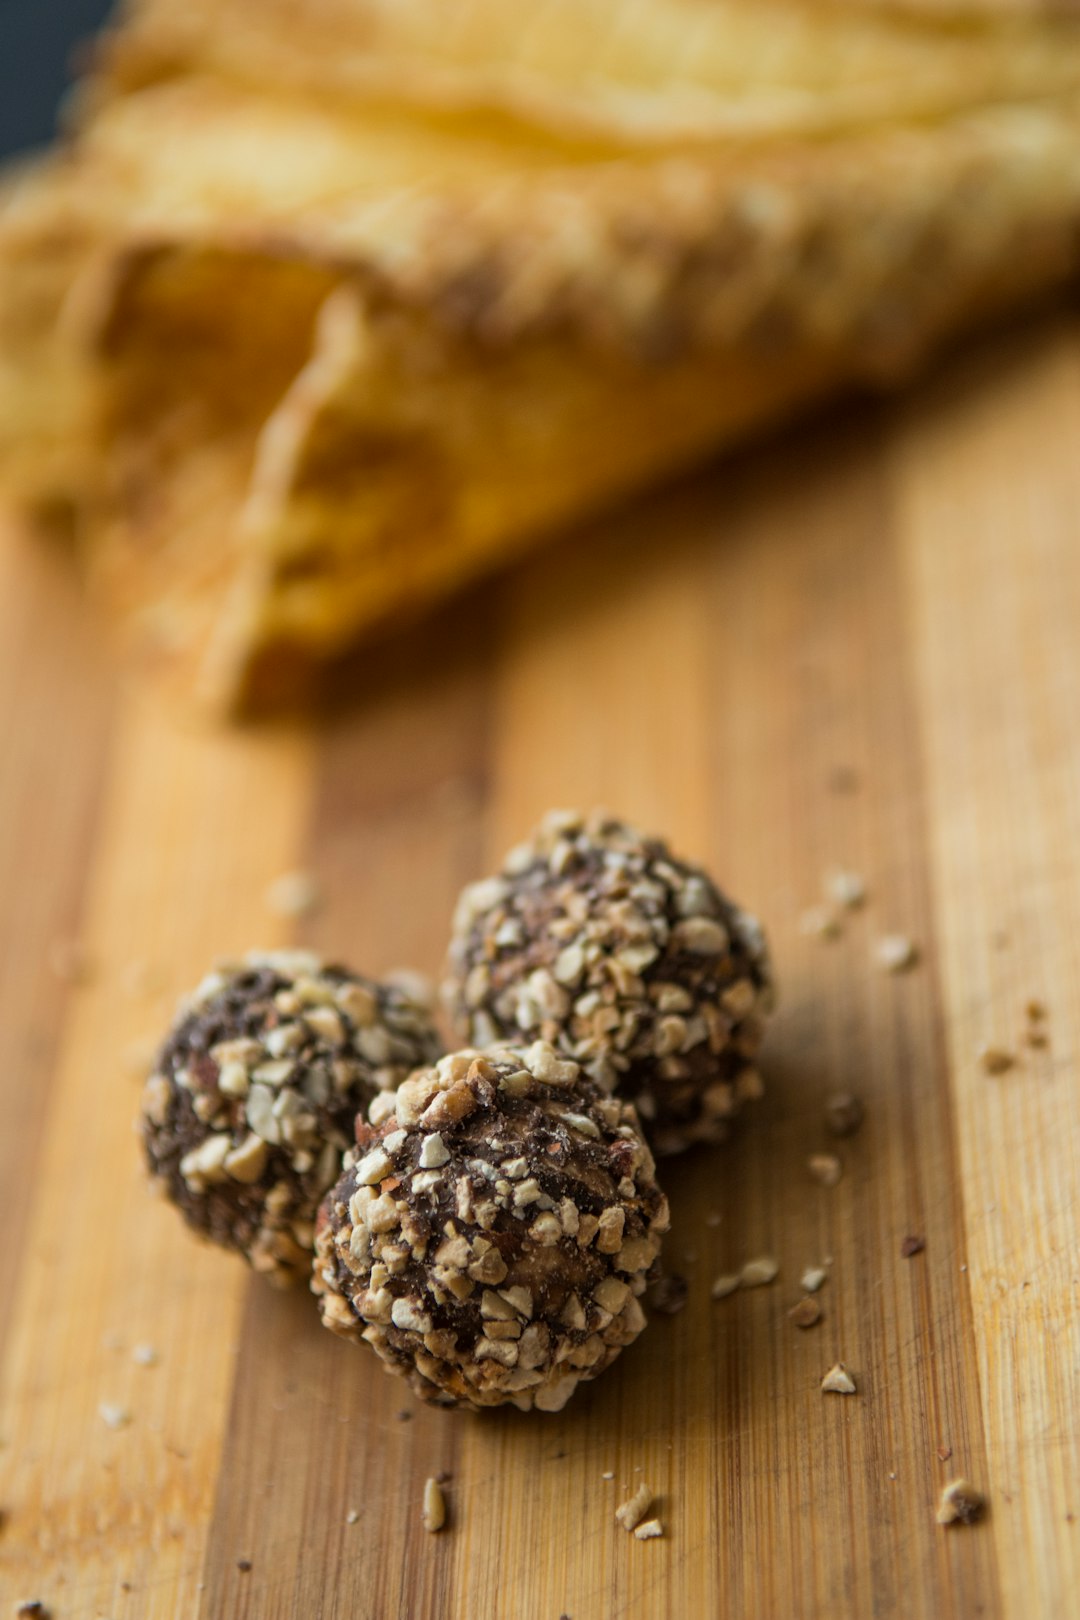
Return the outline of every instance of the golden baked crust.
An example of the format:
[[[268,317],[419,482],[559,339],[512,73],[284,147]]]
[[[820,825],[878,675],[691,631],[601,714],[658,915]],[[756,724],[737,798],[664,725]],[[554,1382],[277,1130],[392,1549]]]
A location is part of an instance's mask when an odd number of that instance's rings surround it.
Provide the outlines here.
[[[523,22],[509,0],[188,0],[145,0],[105,51],[73,144],[0,217],[0,291],[33,318],[0,322],[0,454],[21,486],[79,499],[90,571],[136,637],[217,705],[276,696],[305,670],[511,556],[561,522],[827,391],[902,374],[937,340],[1073,273],[1080,213],[1080,29],[1062,18],[998,17],[998,8],[920,7],[702,0],[548,0]],[[49,356],[32,410],[34,355]],[[69,403],[51,419],[50,389]]]

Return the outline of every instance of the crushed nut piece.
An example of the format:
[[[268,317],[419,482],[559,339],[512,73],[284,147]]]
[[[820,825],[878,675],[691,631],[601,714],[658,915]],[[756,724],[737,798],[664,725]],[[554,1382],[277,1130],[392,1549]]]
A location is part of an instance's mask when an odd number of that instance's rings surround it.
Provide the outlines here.
[[[319,885],[311,874],[301,871],[290,871],[282,874],[270,883],[265,892],[265,902],[268,909],[277,915],[289,918],[297,918],[310,913],[318,906],[321,896]]]
[[[875,954],[879,965],[885,972],[898,973],[908,970],[914,966],[918,958],[918,951],[913,941],[905,935],[887,935],[880,938],[875,947]]]
[[[664,1314],[673,1315],[682,1310],[688,1299],[688,1284],[685,1278],[677,1274],[669,1274],[660,1278],[653,1287],[650,1298],[654,1309]]]
[[[788,1313],[789,1319],[799,1328],[806,1329],[818,1323],[822,1316],[822,1309],[818,1300],[809,1295],[800,1300]]]
[[[147,1343],[139,1343],[132,1348],[132,1359],[139,1365],[145,1367],[154,1367],[160,1359],[159,1354],[155,1347]]]
[[[829,1370],[821,1381],[821,1392],[849,1395],[856,1393],[856,1384],[854,1378],[843,1363],[837,1362]]]
[[[444,1528],[446,1521],[446,1507],[444,1495],[437,1478],[429,1477],[424,1486],[422,1514],[422,1521],[424,1529],[432,1534]]]
[[[632,1531],[640,1524],[652,1503],[653,1495],[651,1488],[643,1482],[631,1497],[616,1509],[615,1516],[618,1523],[626,1531]]]
[[[774,1281],[779,1273],[779,1265],[775,1258],[768,1256],[761,1256],[746,1262],[742,1267],[740,1273],[740,1283],[742,1287],[748,1288],[766,1285]]]
[[[664,1535],[663,1527],[659,1519],[653,1518],[637,1526],[633,1533],[636,1539],[642,1540],[658,1538]]]
[[[737,1274],[727,1274],[716,1277],[711,1287],[711,1297],[716,1300],[724,1298],[735,1292],[740,1286],[741,1277]]]
[[[131,1420],[131,1414],[124,1406],[115,1403],[101,1402],[98,1408],[99,1414],[106,1425],[111,1429],[117,1430],[126,1426]]]
[[[1035,1049],[1046,1049],[1050,1043],[1049,1036],[1045,1029],[1038,1026],[1031,1026],[1025,1031],[1024,1038],[1026,1044]]]
[[[1032,1022],[1044,1021],[1048,1015],[1046,1004],[1037,999],[1028,999],[1025,1008],[1026,1017]]]
[[[358,1509],[352,1508],[346,1513],[346,1525],[354,1525],[359,1521],[360,1515]]]
[[[17,1604],[14,1612],[17,1617],[23,1617],[23,1620],[51,1620],[51,1612],[41,1599],[27,1599]]]
[[[846,1137],[855,1133],[862,1123],[864,1115],[863,1105],[860,1099],[849,1091],[831,1094],[825,1101],[825,1118],[827,1127],[832,1134],[838,1137]]]
[[[832,1187],[838,1184],[843,1172],[842,1161],[834,1154],[814,1154],[807,1159],[807,1167],[812,1177],[826,1187]]]
[[[987,1074],[996,1075],[1006,1072],[1014,1066],[1016,1061],[1015,1054],[1003,1047],[987,1042],[978,1049],[978,1058],[981,1066]]]
[[[953,1454],[952,1447],[947,1445],[943,1445],[937,1449],[937,1455],[940,1461],[945,1462],[951,1459]]]
[[[841,924],[833,911],[826,906],[815,906],[803,911],[799,919],[799,931],[804,935],[830,940],[837,939],[841,933]]]
[[[827,1278],[827,1270],[823,1267],[808,1267],[804,1272],[800,1280],[800,1286],[808,1293],[812,1294],[820,1290]]]
[[[900,1248],[902,1258],[910,1258],[922,1252],[925,1248],[925,1238],[915,1235],[909,1235],[903,1239]]]
[[[864,880],[855,872],[844,870],[834,870],[826,876],[825,890],[828,896],[835,904],[847,909],[859,908],[866,900],[866,886]]]
[[[957,1479],[948,1483],[943,1489],[936,1516],[938,1524],[945,1526],[956,1524],[971,1525],[978,1522],[983,1517],[986,1506],[985,1497],[964,1479]]]

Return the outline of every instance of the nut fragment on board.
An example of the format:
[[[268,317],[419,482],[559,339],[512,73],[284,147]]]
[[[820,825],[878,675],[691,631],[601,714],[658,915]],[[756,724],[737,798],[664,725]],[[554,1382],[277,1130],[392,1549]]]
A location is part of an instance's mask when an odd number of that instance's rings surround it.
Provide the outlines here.
[[[630,1498],[621,1504],[615,1511],[615,1519],[623,1529],[629,1532],[635,1530],[644,1518],[653,1501],[653,1492],[646,1483],[642,1483]]]
[[[637,1526],[633,1533],[636,1539],[643,1540],[658,1538],[664,1535],[663,1527],[659,1519],[653,1518]]]
[[[779,1263],[771,1256],[760,1256],[745,1263],[740,1272],[740,1282],[742,1287],[749,1288],[766,1285],[774,1281],[779,1272]]]
[[[825,885],[827,895],[833,903],[846,909],[856,909],[866,901],[866,885],[861,876],[853,871],[841,869],[836,869],[827,874]]]
[[[428,1477],[424,1487],[422,1510],[422,1521],[424,1529],[432,1534],[444,1528],[446,1521],[446,1507],[444,1495],[440,1485],[435,1477]]]
[[[131,1413],[120,1404],[108,1402],[101,1402],[98,1407],[99,1415],[108,1428],[116,1430],[124,1427],[131,1422]]]
[[[799,932],[806,936],[830,940],[838,939],[842,931],[840,921],[832,910],[825,906],[814,906],[803,911],[799,919]]]
[[[1015,1054],[1006,1048],[993,1043],[985,1043],[978,1049],[978,1059],[983,1070],[990,1075],[998,1075],[1006,1072],[1016,1064]]]
[[[320,903],[321,893],[318,883],[312,875],[303,871],[290,871],[280,875],[267,886],[264,897],[267,908],[276,915],[288,918],[298,918],[314,911]]]
[[[863,1105],[860,1099],[850,1092],[838,1092],[829,1096],[825,1103],[825,1124],[832,1135],[839,1137],[846,1137],[854,1134],[862,1124],[864,1113]]]
[[[686,1279],[678,1274],[673,1273],[662,1276],[652,1287],[649,1297],[649,1302],[654,1310],[666,1315],[675,1315],[686,1306],[688,1295],[688,1284]]]
[[[963,1478],[950,1481],[943,1489],[936,1515],[937,1523],[945,1527],[955,1524],[971,1525],[976,1523],[983,1517],[986,1507],[985,1496]]]
[[[842,1395],[851,1395],[856,1393],[856,1384],[854,1378],[842,1362],[836,1362],[825,1375],[821,1383],[821,1390],[825,1393],[836,1393]]]
[[[918,959],[918,949],[912,940],[906,936],[898,934],[882,936],[877,942],[875,949],[876,960],[883,970],[892,973],[898,973],[906,971],[913,967]]]
[[[802,1329],[806,1329],[815,1325],[822,1319],[822,1309],[818,1300],[808,1294],[789,1310],[788,1315],[793,1324]]]
[[[725,1274],[717,1277],[711,1285],[710,1293],[713,1300],[719,1300],[727,1297],[739,1289],[741,1282],[740,1274]]]
[[[800,1279],[800,1285],[806,1293],[811,1294],[816,1293],[823,1285],[827,1278],[827,1270],[823,1267],[806,1267]]]
[[[832,1187],[838,1184],[843,1174],[842,1161],[835,1154],[814,1154],[807,1159],[807,1167],[812,1177],[826,1187]]]
[[[912,1234],[905,1237],[901,1242],[900,1253],[902,1258],[911,1258],[925,1250],[925,1239],[921,1236]]]

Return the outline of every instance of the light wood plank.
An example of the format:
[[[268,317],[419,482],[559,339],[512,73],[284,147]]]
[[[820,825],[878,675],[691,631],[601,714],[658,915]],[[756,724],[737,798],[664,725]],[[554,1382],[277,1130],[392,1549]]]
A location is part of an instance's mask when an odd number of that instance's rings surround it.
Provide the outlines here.
[[[0,533],[0,755],[3,787],[0,791],[0,894],[4,910],[0,939],[0,1028],[4,1033],[4,1060],[0,1067],[0,1226],[6,1237],[0,1248],[0,1342],[2,1346],[23,1254],[26,1220],[33,1192],[37,1152],[70,985],[57,977],[50,960],[57,946],[78,942],[85,883],[109,741],[110,685],[95,629],[88,620],[65,554],[13,526]]]
[[[1080,329],[1063,321],[988,352],[909,418],[896,457],[898,497],[907,550],[913,654],[918,679],[953,1104],[956,1114],[971,1296],[990,1492],[1006,1616],[1069,1613],[1080,1587],[1080,1349],[1080,1112],[1076,1065],[1080,1028],[1080,753],[1078,749],[1080,573]],[[1050,1010],[1048,1052],[1020,1048],[1027,998],[1044,999]],[[1024,1051],[1019,1067],[998,1079],[987,1078],[975,1055],[988,1040]]]
[[[117,719],[110,781],[86,909],[85,941],[101,969],[71,1010],[50,1105],[44,1147],[36,1167],[25,1263],[15,1304],[3,1384],[4,1502],[10,1514],[3,1550],[13,1597],[45,1595],[65,1617],[129,1611],[120,1582],[131,1585],[140,1615],[194,1614],[202,1548],[208,1527],[247,1273],[237,1262],[192,1242],[172,1210],[148,1197],[132,1127],[140,1091],[126,1054],[134,1040],[159,1033],[162,1006],[133,999],[124,989],[124,967],[139,958],[160,968],[173,995],[197,980],[215,955],[282,937],[281,921],[267,917],[261,897],[267,881],[294,861],[310,788],[310,744],[305,737],[182,734],[131,694]],[[110,1431],[98,1413],[103,1400],[131,1411],[130,1427]],[[147,1370],[134,1364],[130,1347],[141,1340],[158,1348],[161,1365]]]
[[[222,1615],[267,1620],[296,1616],[417,1616],[449,1613],[448,1577],[455,1533],[430,1538],[419,1525],[424,1479],[443,1470],[455,1475],[460,1426],[418,1405],[367,1349],[346,1345],[323,1330],[310,1294],[285,1297],[254,1287],[247,1301],[206,1563],[201,1612],[210,1620]],[[453,901],[478,860],[478,830],[487,741],[484,654],[441,663],[426,657],[420,640],[410,675],[324,735],[305,860],[324,896],[318,913],[305,924],[304,935],[322,952],[376,975],[409,964],[433,976],[439,973]],[[238,1571],[237,1558],[251,1559],[251,1572]],[[446,1489],[454,1512],[456,1487]]]

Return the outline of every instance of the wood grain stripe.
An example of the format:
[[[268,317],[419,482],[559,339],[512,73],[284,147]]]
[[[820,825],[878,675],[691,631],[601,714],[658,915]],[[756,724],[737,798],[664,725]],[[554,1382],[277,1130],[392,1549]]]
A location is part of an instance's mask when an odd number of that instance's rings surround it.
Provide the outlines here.
[[[293,859],[307,804],[310,749],[300,737],[181,734],[131,693],[118,712],[109,783],[86,908],[85,940],[101,971],[75,1004],[67,1025],[38,1168],[3,1382],[4,1500],[12,1518],[4,1540],[5,1562],[22,1595],[46,1595],[64,1616],[192,1614],[215,1478],[245,1274],[228,1256],[195,1245],[171,1210],[149,1198],[131,1128],[140,1093],[128,1054],[133,1040],[157,1033],[176,992],[199,979],[212,957],[280,934],[280,923],[266,918],[261,896],[266,882]],[[155,965],[164,974],[166,995],[138,1000],[125,991],[125,967],[136,959]],[[133,1364],[131,1346],[140,1339],[156,1346],[162,1362],[150,1370]],[[113,1432],[98,1414],[102,1400],[131,1413],[130,1425]]]
[[[57,944],[78,940],[85,880],[93,847],[97,809],[107,761],[111,691],[96,638],[87,623],[69,557],[13,527],[0,535],[0,757],[5,790],[0,795],[0,893],[4,918],[0,934],[0,1018],[4,1055],[0,1070],[0,1258],[0,1349],[4,1340],[22,1258],[40,1137],[71,985],[58,978],[49,961]]]
[[[952,1091],[959,1127],[959,1160],[988,1468],[986,1477],[1007,1616],[1058,1615],[1075,1606],[1080,1579],[1080,1370],[1075,1343],[1080,1265],[1080,1099],[1077,1087],[1080,878],[1080,664],[1075,653],[1080,596],[1080,326],[1061,320],[989,349],[909,418],[897,447],[897,482],[908,546],[908,576],[925,754]],[[1033,996],[1048,1004],[1049,1049],[1024,1047],[1025,1002]],[[1022,1056],[1014,1071],[990,1080],[976,1058],[986,1042],[1002,1043]]]
[[[315,1303],[305,1291],[285,1298],[254,1282],[248,1295],[206,1564],[202,1614],[263,1620],[300,1614],[353,1619],[446,1614],[457,1501],[454,1479],[447,1485],[452,1530],[429,1537],[419,1525],[423,1484],[431,1474],[456,1474],[458,1423],[422,1407],[365,1347],[348,1346],[320,1328]],[[324,732],[305,864],[318,880],[324,902],[303,933],[319,950],[375,975],[407,965],[437,975],[457,891],[476,868],[486,769],[487,707],[483,651],[433,658],[426,637],[404,657],[411,670],[375,702]],[[250,1559],[251,1572],[238,1570],[237,1559]]]

